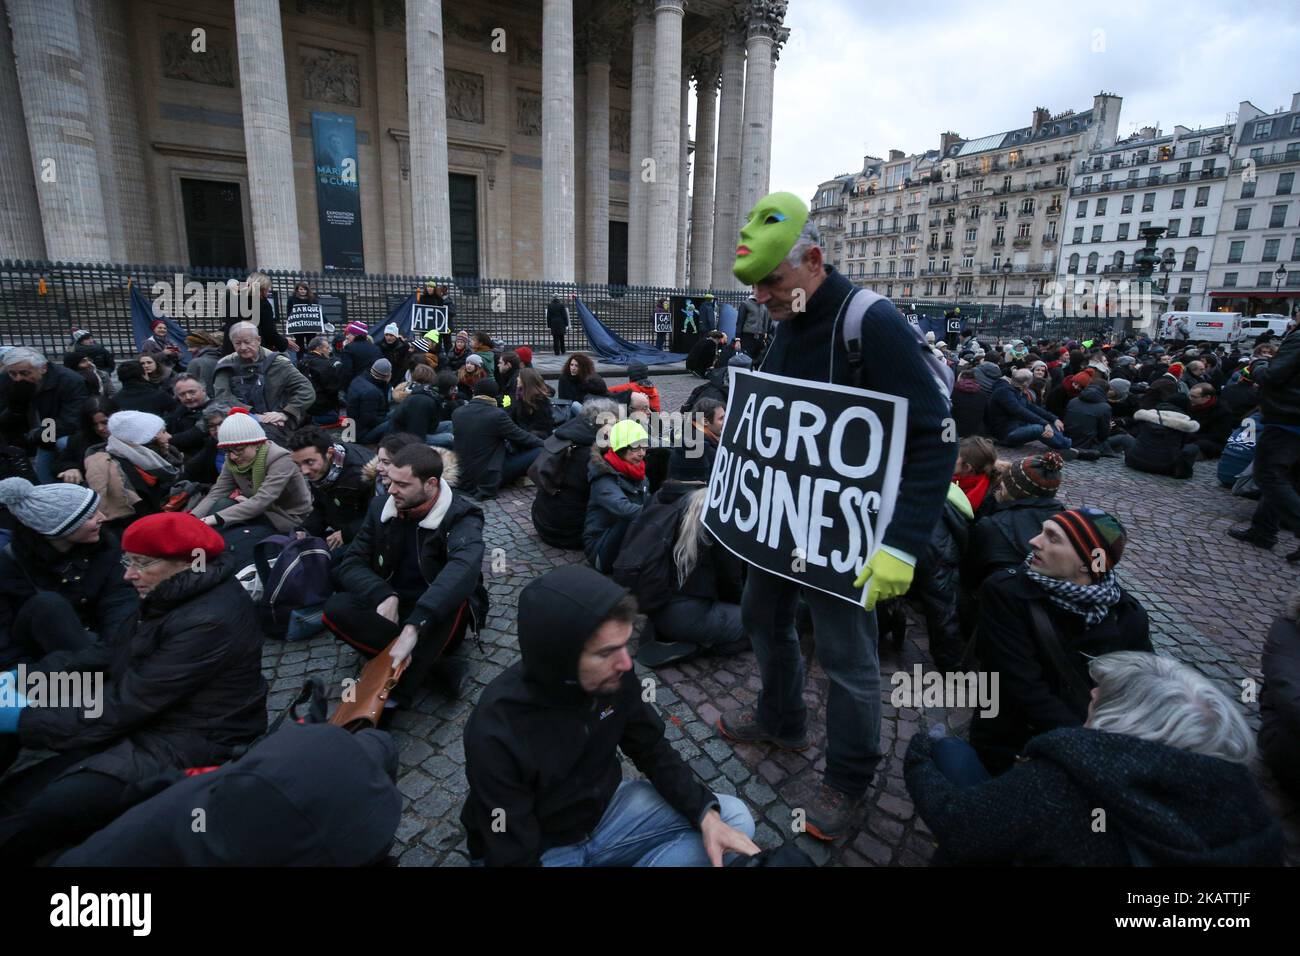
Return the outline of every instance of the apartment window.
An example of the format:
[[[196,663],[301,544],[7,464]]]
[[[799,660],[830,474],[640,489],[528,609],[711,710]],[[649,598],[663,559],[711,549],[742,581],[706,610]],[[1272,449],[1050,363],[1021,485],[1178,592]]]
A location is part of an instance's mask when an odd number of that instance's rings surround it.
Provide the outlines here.
[[[1003,177],[1003,181],[1002,188],[1004,192],[1010,192],[1012,185],[1012,177],[1008,175]]]
[[[1057,237],[1057,224],[1055,219],[1048,224],[1048,227],[1046,237],[1055,240]]]
[[[1112,258],[1112,264],[1111,266],[1113,271],[1123,271],[1125,264],[1125,255],[1123,251],[1117,251]]]
[[[927,297],[931,296],[933,292],[933,282],[926,282],[924,288],[924,295]]]
[[[1087,260],[1086,273],[1089,274],[1095,274],[1097,271],[1099,258],[1098,254],[1094,252],[1089,255]]]
[[[1184,181],[1190,177],[1191,167],[1191,162],[1184,162],[1179,165],[1178,177],[1180,181]]]
[[[1279,175],[1276,193],[1278,195],[1288,195],[1292,193],[1295,172],[1287,172]]]
[[[1072,243],[1083,243],[1083,227],[1076,227],[1073,232]]]
[[[1008,213],[1008,203],[1004,200],[999,203],[996,215],[999,217],[1005,218]]]
[[[1187,156],[1192,157],[1199,155],[1201,151],[1201,141],[1193,141],[1187,144]]]
[[[973,268],[973,256],[964,256],[962,260],[962,269],[969,269]]]
[[[1139,221],[1139,233],[1143,230],[1151,226],[1151,220],[1146,220],[1144,221]]]
[[[947,288],[948,284],[946,280],[939,281],[937,294],[940,298],[947,296]]]
[[[1194,246],[1187,249],[1184,254],[1184,259],[1182,271],[1187,272],[1195,271],[1197,264],[1199,250]]]
[[[1034,211],[1034,201],[1031,199],[1027,199],[1022,202],[1020,209],[1021,213],[1026,214],[1032,214]],[[1104,200],[1100,200],[1099,205],[1104,205]]]
[[[1005,240],[1005,226],[998,226],[996,229],[995,238],[995,242],[999,244],[1003,243]]]
[[[1099,217],[1104,215],[1106,212],[1108,202],[1107,198],[1099,198],[1097,201],[1095,215]]]
[[[1251,207],[1237,209],[1234,229],[1239,230],[1249,229],[1250,225],[1251,211]]]
[[[941,261],[941,271],[947,272],[950,268],[950,260],[948,257],[944,257]]]
[[[1167,238],[1173,238],[1177,237],[1179,233],[1181,220],[1179,219],[1169,219],[1166,235]]]
[[[1224,279],[1223,283],[1224,287],[1237,287],[1238,272],[1229,272],[1224,274]]]
[[[984,188],[984,180],[982,178],[973,180],[972,189],[974,193],[982,193]]]
[[[1030,238],[1031,225],[1030,223],[1021,223],[1018,228],[1018,238]]]
[[[1232,263],[1241,263],[1245,244],[1244,240],[1235,240],[1230,243],[1227,262]]]
[[[1243,181],[1241,189],[1241,198],[1253,198],[1256,194],[1256,180],[1251,180],[1249,181]]]
[[[1287,206],[1284,204],[1271,206],[1270,215],[1269,228],[1280,228],[1284,227],[1287,213]]]
[[[965,242],[976,242],[977,231],[975,228],[967,228],[965,236]]]
[[[945,231],[944,236],[943,242],[944,246],[951,246],[952,242],[952,233],[949,229],[949,231]]]
[[[879,276],[881,268],[881,264],[878,260],[872,263],[873,269],[872,276]]]
[[[1189,232],[1189,236],[1201,236],[1203,233],[1204,221],[1204,217],[1196,217],[1191,220]]]
[[[1184,278],[1179,280],[1179,294],[1189,294],[1192,290],[1193,280],[1190,278]]]
[[[1270,135],[1272,131],[1272,119],[1268,120],[1260,120],[1255,124],[1254,139],[1263,139]]]
[[[1300,261],[1300,237],[1298,237],[1294,240],[1290,260],[1291,261]]]
[[[1085,190],[1090,189],[1093,180],[1091,176],[1084,176],[1081,185]]]
[[[1078,218],[1083,218],[1087,216],[1088,200],[1081,200],[1078,204],[1076,214]]]
[[[1256,287],[1266,288],[1273,283],[1272,273],[1269,271],[1261,271],[1257,273],[1257,278]]]
[[[1069,259],[1068,266],[1068,273],[1073,274],[1077,274],[1079,270],[1079,262],[1080,256],[1077,254],[1072,254]]]
[[[1128,175],[1128,183],[1135,183],[1138,177],[1138,169],[1130,169]]]
[[[1092,228],[1091,241],[1095,243],[1102,241],[1102,237],[1103,225],[1096,225]]]
[[[1065,166],[1057,167],[1055,181],[1056,185],[1063,185],[1065,182]]]
[[[992,262],[992,270],[996,271],[1000,268],[1001,264],[1001,254],[994,254]]]
[[[1174,191],[1171,203],[1171,209],[1180,209],[1184,207],[1184,203],[1186,191],[1185,189],[1179,189]]]
[[[1144,193],[1143,198],[1142,211],[1145,212],[1153,211],[1155,204],[1155,192]]]
[[[1135,195],[1130,194],[1123,197],[1122,201],[1121,210],[1121,214],[1128,214],[1132,212]]]
[[[1275,238],[1265,241],[1263,254],[1261,258],[1261,262],[1276,262],[1279,256],[1281,239]]]
[[[1203,207],[1208,205],[1210,186],[1197,187],[1194,205],[1198,207]]]
[[[1129,239],[1129,233],[1130,223],[1120,223],[1118,226],[1116,239],[1119,241],[1123,241]]]
[[[995,279],[990,282],[988,293],[990,295],[998,295],[998,283],[996,279]]]

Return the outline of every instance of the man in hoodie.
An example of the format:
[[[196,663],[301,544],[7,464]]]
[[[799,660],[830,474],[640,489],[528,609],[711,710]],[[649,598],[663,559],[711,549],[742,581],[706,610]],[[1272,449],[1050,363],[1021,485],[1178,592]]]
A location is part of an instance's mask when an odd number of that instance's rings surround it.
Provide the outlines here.
[[[1065,414],[1065,436],[1071,440],[1071,447],[1081,450],[1095,450],[1105,457],[1118,457],[1135,443],[1135,438],[1126,434],[1113,434],[1113,413],[1107,398],[1107,387],[1104,379],[1097,377],[1079,394],[1068,403]]]
[[[469,792],[461,815],[472,859],[493,866],[721,866],[726,853],[755,854],[752,815],[737,798],[707,791],[665,737],[663,720],[643,696],[628,649],[637,616],[636,600],[605,576],[578,564],[555,569],[530,583],[520,595],[518,620],[521,660],[496,677],[484,691],[465,728],[464,744]],[[646,779],[623,782],[619,751],[629,758]]]
[[[477,505],[452,491],[443,477],[443,461],[438,452],[420,443],[400,448],[388,468],[389,495],[375,497],[355,538],[333,573],[340,589],[325,603],[323,622],[338,637],[370,658],[381,654],[390,644],[393,663],[411,659],[392,698],[397,706],[408,705],[427,677],[433,675],[448,697],[458,698],[466,675],[460,662],[449,658],[471,626],[477,631],[487,612],[487,595],[482,585],[483,513]]]
[[[490,377],[475,382],[473,399],[452,413],[454,449],[460,464],[460,475],[457,488],[466,494],[481,499],[494,497],[501,488],[523,477],[538,455],[544,442],[542,438],[520,428],[505,409],[498,406],[498,386]]]
[[[325,431],[315,426],[308,426],[291,433],[287,446],[293,460],[311,489],[313,508],[303,527],[310,534],[324,538],[330,550],[335,551],[353,540],[374,497],[374,484],[364,478],[363,471],[371,456],[367,449],[357,444],[333,441]]]

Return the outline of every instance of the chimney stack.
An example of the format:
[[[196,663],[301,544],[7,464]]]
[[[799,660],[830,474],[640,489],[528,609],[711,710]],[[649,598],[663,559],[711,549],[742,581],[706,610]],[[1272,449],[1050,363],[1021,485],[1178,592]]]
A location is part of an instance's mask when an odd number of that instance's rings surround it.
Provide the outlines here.
[[[1046,108],[1042,107],[1037,107],[1033,112],[1031,125],[1032,131],[1035,135],[1043,125],[1050,121],[1051,117],[1050,111]]]

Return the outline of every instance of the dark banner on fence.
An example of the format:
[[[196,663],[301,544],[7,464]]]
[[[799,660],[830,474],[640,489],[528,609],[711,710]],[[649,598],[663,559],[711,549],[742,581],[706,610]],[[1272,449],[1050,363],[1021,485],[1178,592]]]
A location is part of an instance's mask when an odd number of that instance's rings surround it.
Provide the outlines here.
[[[364,271],[364,266],[355,121],[351,116],[322,112],[312,112],[317,201],[323,269]]]
[[[737,556],[761,569],[856,604],[861,602],[863,591],[853,587],[853,580],[881,541],[895,506],[906,430],[907,399],[881,393],[761,373],[743,372],[733,368],[724,431],[710,480],[704,522],[716,538]]]

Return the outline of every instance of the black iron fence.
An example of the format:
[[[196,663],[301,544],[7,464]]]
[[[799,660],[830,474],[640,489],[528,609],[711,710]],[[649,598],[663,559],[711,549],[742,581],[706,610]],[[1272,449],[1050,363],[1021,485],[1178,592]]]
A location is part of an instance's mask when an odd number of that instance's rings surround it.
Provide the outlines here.
[[[135,348],[130,316],[130,286],[135,283],[148,301],[156,301],[163,286],[174,292],[178,282],[186,298],[185,283],[222,285],[232,279],[243,280],[248,275],[224,269],[2,261],[0,265],[0,344],[34,346],[55,359],[70,348],[70,333],[76,329],[87,329],[118,355],[129,355]],[[748,292],[734,289],[702,290],[596,285],[519,280],[446,280],[456,312],[454,327],[487,331],[508,346],[530,345],[536,351],[549,351],[552,342],[544,317],[552,296],[570,304],[571,324],[565,341],[568,352],[591,348],[570,301],[576,294],[610,330],[634,342],[653,341],[653,315],[667,297],[713,295],[716,303],[740,304]],[[375,325],[426,280],[413,276],[337,272],[297,273],[270,271],[276,300],[283,304],[299,282],[305,282],[325,301],[327,318],[340,328],[350,320]],[[985,338],[1004,341],[1016,338],[1089,338],[1112,322],[1095,316],[1049,316],[1040,311],[936,300],[895,299],[901,310],[940,319],[945,311],[960,306],[964,323]],[[219,312],[183,317],[170,311],[187,330],[219,331],[224,323]]]

